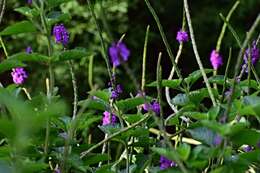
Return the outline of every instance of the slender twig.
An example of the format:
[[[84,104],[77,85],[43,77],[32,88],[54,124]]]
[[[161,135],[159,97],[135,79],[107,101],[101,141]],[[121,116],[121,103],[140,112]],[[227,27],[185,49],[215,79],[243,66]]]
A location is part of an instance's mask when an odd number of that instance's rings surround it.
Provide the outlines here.
[[[88,74],[88,81],[90,89],[93,90],[94,89],[93,80],[93,66],[94,56],[90,56],[89,59]]]
[[[108,141],[117,136],[137,126],[145,121],[151,117],[151,115],[150,114],[146,114],[142,119],[131,125],[122,129],[121,130],[116,132],[104,139],[98,143],[91,147],[87,150],[81,153],[80,156],[81,160],[83,158],[92,151]]]
[[[1,24],[5,10],[6,4],[6,0],[2,0],[1,3],[1,5],[2,9],[1,7],[0,18],[0,24]]]
[[[6,58],[10,57],[8,55],[8,53],[4,43],[2,39],[2,37],[0,37],[0,42],[5,54]]]
[[[146,31],[144,46],[143,52],[143,56],[142,69],[142,78],[141,89],[144,94],[145,91],[145,84],[146,80],[145,82],[146,65],[147,49],[147,47],[149,35],[150,26],[148,24]]]
[[[234,71],[233,84],[232,82],[231,96],[229,97],[228,104],[227,108],[224,115],[224,120],[226,120],[230,110],[233,99],[234,94],[237,81],[236,83],[236,78],[239,72],[239,68],[240,69],[243,57],[246,47],[248,44],[253,35],[254,32],[260,22],[260,15],[259,13],[255,21],[249,30],[243,43],[238,56],[236,64]]]
[[[224,82],[222,92],[221,101],[220,102],[222,103],[224,99],[225,92],[227,81],[226,81],[228,76],[228,72],[230,67],[230,64],[232,56],[232,48],[230,48],[229,51],[229,55],[228,60],[225,71]]]
[[[180,70],[174,60],[175,59],[169,44],[164,32],[162,26],[158,17],[155,11],[148,0],[145,0],[146,4],[148,8],[155,20],[159,30],[161,36],[165,45],[167,52],[176,71],[178,78],[182,80],[183,78],[181,74]]]
[[[156,75],[157,77],[157,86],[158,100],[160,107],[160,117],[158,121],[158,117],[154,114],[153,115],[154,119],[163,135],[164,140],[167,144],[172,150],[174,152],[175,152],[174,148],[172,144],[167,135],[164,125],[163,113],[162,104],[161,84],[162,81],[161,76],[161,67],[160,62],[161,64],[161,59],[162,53],[160,52],[158,56]],[[186,173],[188,172],[184,165],[177,155],[176,154],[175,160],[176,162],[179,166],[182,171],[182,172]]]
[[[203,77],[205,83],[208,90],[209,95],[213,104],[213,106],[216,106],[216,102],[210,85],[206,74],[202,64],[201,59],[198,52],[197,47],[193,30],[191,18],[189,10],[189,8],[187,0],[184,0],[184,4],[186,16],[187,21],[190,33],[190,35],[192,43],[193,50],[198,64]]]
[[[102,53],[103,53],[107,68],[108,73],[110,78],[110,81],[112,82],[112,86],[114,89],[114,85],[112,77],[112,72],[111,67],[109,61],[109,59],[106,52],[107,51],[104,40],[103,38],[101,29],[98,22],[93,8],[90,0],[87,0],[87,1],[89,8],[90,11],[93,18],[98,31],[100,42],[101,40],[102,50],[103,50]]]
[[[219,52],[220,50],[222,41],[226,30],[227,24],[226,25],[225,21],[223,25],[219,36],[218,39],[216,46],[216,51]],[[233,13],[240,3],[240,1],[236,1],[235,3],[230,10],[226,18],[226,20],[228,23]]]
[[[72,61],[68,61],[68,63],[70,70],[71,77],[72,81],[73,89],[74,98],[73,105],[73,114],[72,119],[73,121],[76,117],[77,113],[78,97],[77,87],[77,83],[75,75],[73,66]]]
[[[31,96],[30,95],[30,94],[27,89],[23,87],[22,89],[26,95],[29,100],[32,100]]]

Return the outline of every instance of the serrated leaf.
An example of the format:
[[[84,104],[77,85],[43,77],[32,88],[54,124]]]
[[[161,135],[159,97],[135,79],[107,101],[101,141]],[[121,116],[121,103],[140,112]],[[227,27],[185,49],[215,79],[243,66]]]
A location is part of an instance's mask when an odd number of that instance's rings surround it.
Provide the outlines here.
[[[84,160],[85,165],[92,165],[100,162],[101,161],[106,161],[110,159],[108,154],[103,154],[97,153],[93,155],[88,155],[88,158],[87,156],[85,162]]]
[[[117,107],[121,110],[123,111],[127,111],[135,108],[140,105],[145,103],[145,99],[140,97],[136,97],[134,98],[130,98],[123,100],[119,100],[121,101],[116,102]]]
[[[56,61],[64,61],[69,60],[78,59],[90,56],[90,53],[87,53],[87,51],[85,49],[77,48],[76,49],[68,50],[63,51],[58,54],[58,56],[53,60]]]
[[[256,147],[258,142],[259,142],[260,136],[260,132],[256,130],[250,129],[245,129],[243,130],[238,133],[234,135],[230,138],[232,142],[238,146],[240,146],[244,144],[250,145]]]
[[[173,105],[182,106],[187,105],[190,101],[189,97],[185,94],[177,94],[171,101]]]
[[[162,87],[167,87],[172,88],[174,89],[179,87],[181,83],[181,80],[177,79],[173,80],[162,80]],[[147,87],[157,87],[157,81],[155,81],[149,84],[147,84]]]
[[[66,13],[63,13],[59,11],[52,11],[49,15],[48,13],[47,20],[49,26],[50,24],[50,26],[57,23],[62,22],[66,22],[70,20],[71,20],[71,18],[70,14]]]
[[[39,13],[36,9],[27,7],[28,6],[23,6],[25,7],[19,7],[14,9],[14,11],[16,11],[26,16],[31,18],[39,15]]]
[[[202,77],[202,74],[200,70],[197,70],[195,71],[190,74],[189,75],[188,77],[184,79],[185,81],[186,82],[190,84],[191,85],[195,83],[198,79]],[[211,69],[204,69],[206,74],[212,72],[214,71]]]
[[[36,30],[35,26],[29,21],[23,21],[19,22],[7,27],[2,31],[0,33],[1,36],[8,35],[13,35],[23,33],[28,33],[35,32]]]
[[[93,90],[88,93],[92,96],[93,96],[97,97],[107,102],[109,101],[110,97],[110,93],[106,90]]]
[[[177,149],[176,150],[179,155],[180,158],[184,161],[186,161],[189,157],[191,149],[190,145],[189,145],[185,143],[184,143],[180,145],[179,145]]]
[[[7,60],[2,61],[0,64],[0,73],[2,73],[6,71],[13,69],[11,68],[21,67],[25,67],[26,65],[20,61],[16,60],[7,59]]]
[[[27,54],[29,53],[21,52],[23,53],[18,53],[10,56],[9,59],[11,60],[15,59],[13,60],[17,60],[23,62],[49,62],[50,58],[47,56],[41,54],[35,53]]]

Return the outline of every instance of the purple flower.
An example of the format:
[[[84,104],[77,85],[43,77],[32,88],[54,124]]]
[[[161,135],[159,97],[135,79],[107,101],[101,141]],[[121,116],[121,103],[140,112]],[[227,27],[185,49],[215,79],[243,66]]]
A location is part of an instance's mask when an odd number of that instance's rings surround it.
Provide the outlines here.
[[[32,0],[27,0],[27,4],[31,5],[32,4]]]
[[[67,30],[64,26],[63,24],[58,24],[60,25],[55,25],[53,29],[53,34],[55,38],[55,42],[58,43],[62,43],[64,47],[65,46],[68,44],[69,40],[69,34]]]
[[[114,90],[112,90],[111,95],[111,99],[115,99],[119,97],[119,96],[123,91],[122,87],[119,83],[119,86],[118,84]]]
[[[33,52],[31,46],[28,46],[26,49],[26,53],[31,54]]]
[[[251,47],[246,49],[244,56],[244,63],[247,64],[248,62],[248,58],[251,57],[251,63],[254,65],[258,62],[259,58],[259,49],[257,47],[256,41],[253,41],[253,42]]]
[[[171,167],[175,167],[178,165],[176,163],[172,161],[167,159],[166,157],[162,156],[160,158],[160,169],[163,170]]]
[[[160,104],[156,101],[154,100],[150,103],[146,103],[143,105],[143,109],[146,111],[147,111],[151,110],[157,114],[160,114]]]
[[[216,70],[222,65],[223,65],[222,56],[215,50],[214,49],[211,53],[210,58],[211,63],[215,71]]]
[[[247,145],[243,147],[243,149],[245,152],[249,152],[252,151],[253,148],[249,145]]]
[[[25,70],[24,69],[24,68],[19,67],[17,68],[12,69],[11,76],[12,74],[13,81],[14,83],[19,85],[24,83],[25,79],[29,77],[28,76]]]
[[[181,28],[177,33],[176,40],[180,41],[179,42],[179,43],[183,42],[187,42],[189,39],[188,33],[187,32],[182,30]]]
[[[222,137],[220,135],[216,135],[214,138],[213,144],[216,146],[220,145],[222,142]]]
[[[104,115],[102,121],[102,125],[104,125],[115,124],[116,122],[116,117],[113,113],[111,116],[111,113],[107,111],[106,111],[102,114]]]
[[[109,51],[110,58],[113,64],[113,66],[117,67],[118,66],[122,63],[120,62],[127,61],[130,55],[130,51],[129,50],[124,43],[120,41],[121,42],[114,43],[110,46]]]

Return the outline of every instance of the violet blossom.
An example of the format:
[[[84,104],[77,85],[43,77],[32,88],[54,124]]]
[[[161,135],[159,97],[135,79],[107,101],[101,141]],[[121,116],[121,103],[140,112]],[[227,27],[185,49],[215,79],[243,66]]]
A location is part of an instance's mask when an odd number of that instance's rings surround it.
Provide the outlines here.
[[[187,32],[181,29],[181,31],[180,29],[177,33],[176,40],[180,41],[179,42],[179,43],[186,42],[189,40],[189,37]]]
[[[122,41],[114,43],[110,46],[109,51],[109,53],[111,61],[114,67],[116,67],[120,65],[122,61],[127,61],[130,55],[130,51],[129,50],[126,46]]]
[[[222,65],[223,65],[222,57],[216,50],[212,50],[210,57],[210,60],[212,65],[214,69],[215,70],[216,70]]]
[[[111,112],[105,111],[103,114],[102,125],[107,125],[112,124],[112,125],[116,123],[116,116],[115,115],[110,113]]]
[[[55,25],[53,28],[53,34],[55,38],[55,42],[58,43],[62,43],[64,47],[65,46],[68,44],[69,40],[69,34],[67,30],[64,26],[63,24],[58,24],[60,25]]]

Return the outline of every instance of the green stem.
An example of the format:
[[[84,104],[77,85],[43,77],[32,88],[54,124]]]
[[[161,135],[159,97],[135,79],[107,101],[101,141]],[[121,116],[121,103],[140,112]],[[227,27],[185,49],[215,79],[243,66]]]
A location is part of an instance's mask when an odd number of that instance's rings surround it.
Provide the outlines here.
[[[225,71],[224,82],[222,92],[221,101],[220,102],[222,103],[224,99],[225,92],[226,86],[227,80],[226,82],[228,75],[228,71],[230,67],[230,64],[232,56],[232,48],[230,48],[229,51],[229,55],[227,65]]]
[[[148,0],[145,0],[147,6],[152,15],[156,22],[161,36],[165,45],[167,52],[171,60],[172,64],[176,70],[177,75],[180,80],[184,79],[183,78],[181,74],[180,70],[174,60],[175,59],[169,44],[164,32],[162,26],[158,17],[155,11],[151,5]]]
[[[213,104],[213,106],[216,106],[216,102],[210,85],[202,63],[198,52],[197,47],[193,30],[192,23],[190,15],[189,8],[187,0],[184,0],[184,4],[186,16],[187,21],[189,29],[191,39],[192,43],[193,50],[196,58],[196,60],[198,64],[203,77],[205,83],[208,90],[209,95]]]
[[[235,87],[237,82],[236,81],[236,76],[238,75],[241,65],[243,58],[243,57],[246,47],[248,44],[253,35],[254,32],[258,25],[260,21],[260,15],[259,13],[255,21],[248,32],[241,48],[238,56],[234,72],[234,74],[232,86],[231,95],[229,100],[228,101],[228,105],[224,115],[224,119],[227,119],[228,115],[229,114],[233,99],[235,91]]]
[[[224,23],[221,30],[220,35],[219,35],[216,47],[216,51],[219,52],[220,50],[222,41],[226,30],[227,25],[224,21]],[[235,3],[230,10],[226,18],[226,20],[228,23],[233,13],[240,3],[240,1],[236,1]]]
[[[101,42],[104,58],[106,63],[107,69],[110,79],[110,80],[112,83],[113,89],[114,87],[114,85],[112,81],[113,81],[112,76],[111,65],[110,67],[109,59],[106,52],[107,51],[104,40],[102,36],[101,28],[100,27],[97,21],[96,15],[95,14],[91,3],[90,0],[87,0],[87,1],[89,8],[90,11],[93,18],[98,31],[99,37],[99,38]]]
[[[147,47],[149,35],[150,26],[148,24],[146,31],[144,46],[143,51],[143,55],[142,70],[142,77],[141,90],[144,94],[145,91],[145,85],[146,81],[145,81],[146,65],[147,49]]]
[[[162,102],[161,85],[162,80],[161,77],[161,56],[162,56],[161,52],[160,52],[158,57],[156,74],[157,78],[157,84],[158,100],[160,107],[160,117],[159,121],[158,118],[153,112],[153,116],[159,128],[163,135],[164,140],[171,149],[175,152],[174,147],[172,145],[171,141],[169,139],[165,130],[163,118],[163,110],[161,104],[162,106]],[[177,155],[176,156],[176,160],[175,160],[178,165],[179,165],[182,172],[186,173],[188,172],[184,165]]]
[[[2,39],[2,37],[0,37],[0,42],[5,54],[6,58],[10,57],[8,55],[8,53],[4,43]]]
[[[94,56],[90,56],[89,60],[88,73],[88,82],[91,90],[95,89],[94,88],[93,81],[93,66]]]
[[[73,114],[72,119],[73,121],[76,117],[77,113],[78,97],[77,87],[77,83],[75,75],[72,61],[70,61],[72,60],[68,61],[68,63],[70,70],[71,77],[72,81],[73,89],[74,96],[73,107]]]
[[[3,7],[1,8],[0,17],[0,24],[1,24],[5,10],[6,5],[6,1],[4,0],[2,0],[1,3],[0,7]]]
[[[87,150],[81,153],[80,156],[81,160],[83,158],[92,151],[108,141],[117,136],[135,127],[139,125],[151,117],[151,116],[152,115],[148,114],[146,115],[142,118],[142,119],[131,125],[122,129],[121,130],[116,132],[104,139],[98,143],[91,147]]]

